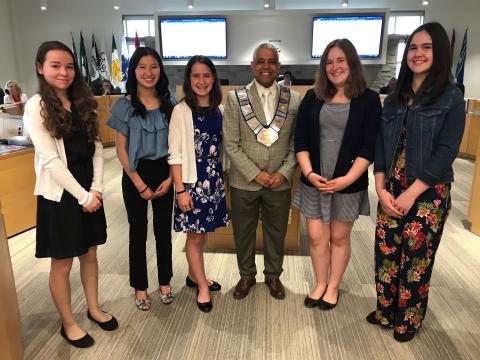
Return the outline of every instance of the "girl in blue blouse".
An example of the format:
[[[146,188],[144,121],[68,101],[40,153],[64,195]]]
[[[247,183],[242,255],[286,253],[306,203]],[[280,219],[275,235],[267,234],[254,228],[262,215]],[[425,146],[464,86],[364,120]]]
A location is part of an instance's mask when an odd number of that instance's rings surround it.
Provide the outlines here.
[[[112,108],[108,125],[116,130],[116,151],[123,168],[122,190],[130,227],[129,239],[130,284],[135,290],[135,303],[140,310],[149,310],[151,302],[147,292],[148,282],[146,258],[147,218],[148,201],[152,202],[153,220],[153,227],[156,244],[158,280],[160,285],[160,297],[163,304],[170,304],[174,297],[169,284],[172,274],[171,222],[173,206],[172,176],[167,162],[168,148],[168,123],[174,106],[168,88],[169,82],[164,70],[160,56],[154,49],[147,47],[138,47],[130,59],[127,84],[127,95],[116,103]]]

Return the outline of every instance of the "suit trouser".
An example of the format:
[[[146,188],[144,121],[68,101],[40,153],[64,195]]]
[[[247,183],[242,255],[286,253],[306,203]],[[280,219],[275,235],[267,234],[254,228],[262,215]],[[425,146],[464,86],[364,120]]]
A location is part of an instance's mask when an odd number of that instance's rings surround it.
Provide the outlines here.
[[[124,171],[122,179],[122,190],[129,223],[129,254],[130,276],[130,286],[137,290],[147,290],[148,282],[146,252],[147,230],[148,221],[147,217],[148,201],[142,199],[133,183]],[[172,276],[172,256],[171,229],[173,205],[173,186],[166,195],[151,200],[153,216],[153,228],[156,245],[156,252],[158,279],[160,285],[168,285]],[[136,170],[144,182],[154,191],[169,175],[169,166],[164,158],[155,160],[140,159]]]
[[[263,188],[257,191],[249,191],[238,189],[231,187],[232,222],[234,238],[237,251],[237,261],[241,278],[254,278],[257,272],[255,262],[256,229],[259,218],[260,210],[261,210],[263,237],[264,259],[265,268],[264,270],[265,278],[279,278],[283,270],[284,242],[288,222],[291,197],[291,190],[274,191],[267,188]]]

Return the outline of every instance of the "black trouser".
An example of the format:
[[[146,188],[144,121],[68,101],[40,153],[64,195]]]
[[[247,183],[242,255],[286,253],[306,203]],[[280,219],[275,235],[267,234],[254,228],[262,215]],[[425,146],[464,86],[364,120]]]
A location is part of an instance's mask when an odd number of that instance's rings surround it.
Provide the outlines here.
[[[147,215],[148,201],[142,199],[133,183],[124,171],[122,179],[122,190],[130,227],[129,232],[129,249],[130,285],[137,290],[147,290],[148,284],[146,253],[147,227],[148,222]],[[153,228],[156,245],[158,280],[160,285],[168,285],[172,276],[172,252],[171,235],[173,200],[173,185],[167,194],[152,200]],[[169,175],[169,166],[165,158],[155,160],[140,159],[136,171],[153,192]]]

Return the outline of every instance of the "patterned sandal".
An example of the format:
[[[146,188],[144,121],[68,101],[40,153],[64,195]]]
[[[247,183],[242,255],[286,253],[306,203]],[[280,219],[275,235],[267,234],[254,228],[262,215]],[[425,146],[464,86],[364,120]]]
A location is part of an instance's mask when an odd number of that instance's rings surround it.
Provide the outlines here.
[[[173,294],[170,286],[168,285],[170,287],[170,291],[167,293],[166,294],[162,293],[161,288],[159,288],[160,297],[160,301],[165,305],[168,305],[172,303],[174,299],[174,294]]]
[[[135,297],[135,303],[138,309],[145,311],[147,311],[150,309],[151,305],[151,301],[149,298],[145,299],[139,299]]]

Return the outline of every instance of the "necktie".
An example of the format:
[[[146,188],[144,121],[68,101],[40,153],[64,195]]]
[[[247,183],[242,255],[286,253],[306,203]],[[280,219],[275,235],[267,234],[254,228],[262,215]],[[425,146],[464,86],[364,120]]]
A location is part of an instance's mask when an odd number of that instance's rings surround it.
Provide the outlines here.
[[[272,91],[268,90],[262,93],[262,103],[266,121],[267,121],[268,124],[272,119],[272,112],[270,102],[271,92]]]

